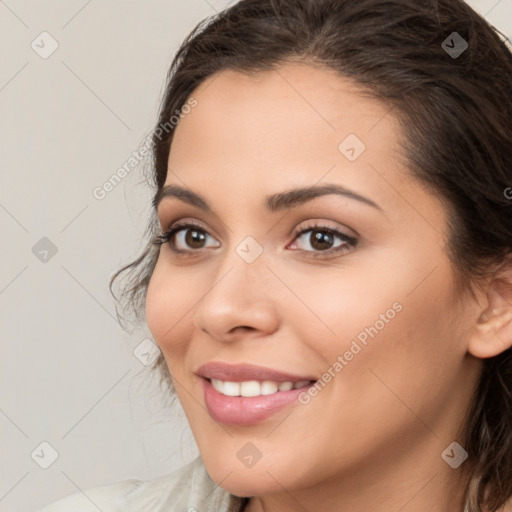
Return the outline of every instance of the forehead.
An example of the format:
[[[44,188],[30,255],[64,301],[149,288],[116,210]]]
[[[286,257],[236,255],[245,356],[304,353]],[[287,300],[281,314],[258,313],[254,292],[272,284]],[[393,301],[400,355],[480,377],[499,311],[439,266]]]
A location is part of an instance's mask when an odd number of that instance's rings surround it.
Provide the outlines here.
[[[233,152],[237,149],[261,154],[263,150],[267,156],[282,155],[285,151],[294,153],[301,158],[314,149],[337,153],[339,144],[348,134],[354,134],[372,146],[385,145],[394,149],[400,132],[397,121],[389,113],[390,107],[376,100],[363,95],[363,90],[354,82],[328,68],[297,63],[285,63],[273,70],[254,72],[250,74],[231,70],[225,70],[207,79],[193,94],[198,103],[191,113],[181,120],[175,132],[173,144],[175,151],[193,131],[196,142],[188,140],[188,151],[193,144],[196,150],[201,150],[200,142],[212,143]]]
[[[207,79],[191,95],[198,104],[181,119],[175,131],[170,153],[166,184],[175,184],[188,187],[202,194],[217,194],[243,206],[249,197],[260,197],[295,186],[309,186],[325,180],[338,183],[375,199],[383,206],[388,202],[388,208],[408,208],[407,204],[397,205],[397,192],[409,197],[409,202],[414,201],[412,187],[417,189],[419,184],[412,178],[400,148],[402,131],[389,106],[367,95],[353,82],[330,69],[298,63],[288,63],[271,70],[249,74],[231,70],[225,70]],[[356,158],[348,158],[347,149],[355,149]],[[426,191],[421,190],[423,199]]]
[[[249,74],[232,70],[225,70],[210,77],[191,94],[197,100],[197,106],[181,120],[176,128],[170,158],[199,157],[205,148],[213,145],[224,151],[226,157],[235,152],[271,157],[283,155],[286,151],[288,158],[296,154],[298,159],[313,153],[316,159],[320,150],[339,157],[338,145],[350,134],[356,134],[367,147],[378,149],[385,146],[391,151],[396,150],[400,130],[396,121],[390,113],[390,107],[372,98],[365,97],[361,88],[352,81],[328,68],[297,63],[285,63],[273,70],[256,72]]]

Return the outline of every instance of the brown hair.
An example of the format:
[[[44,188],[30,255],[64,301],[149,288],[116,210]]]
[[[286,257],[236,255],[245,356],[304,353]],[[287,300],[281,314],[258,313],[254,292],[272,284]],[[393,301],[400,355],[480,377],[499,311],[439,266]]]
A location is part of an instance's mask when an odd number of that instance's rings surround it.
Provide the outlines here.
[[[446,203],[450,210],[447,251],[461,289],[474,294],[473,285],[490,276],[506,259],[512,248],[512,203],[504,192],[512,183],[512,56],[501,33],[461,0],[242,0],[224,11],[199,23],[185,40],[172,62],[157,125],[152,137],[153,163],[151,179],[156,197],[165,182],[173,131],[161,129],[185,104],[197,86],[216,73],[228,69],[250,73],[272,69],[286,61],[297,60],[330,68],[355,81],[363,92],[390,105],[405,134],[402,145],[411,173]],[[481,512],[483,506],[492,512],[503,506],[512,493],[512,352],[510,348],[499,355],[485,360],[473,407],[466,421],[465,440],[472,474],[465,496],[469,512]],[[159,227],[154,208],[147,230],[149,237],[145,250],[136,260],[120,269],[112,278],[109,289],[121,274],[128,270],[121,295],[140,322],[144,318],[147,287],[158,257],[159,248],[154,239]],[[161,355],[154,366],[172,390],[172,383],[164,359]],[[469,47],[459,56],[448,50],[455,45],[453,37],[465,39]]]

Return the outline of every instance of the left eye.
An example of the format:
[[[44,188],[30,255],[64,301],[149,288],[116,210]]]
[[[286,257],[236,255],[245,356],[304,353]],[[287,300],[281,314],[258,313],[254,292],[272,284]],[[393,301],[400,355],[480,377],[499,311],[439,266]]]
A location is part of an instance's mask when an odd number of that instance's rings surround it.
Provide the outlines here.
[[[297,235],[292,245],[295,245],[302,239],[303,246],[298,249],[310,252],[335,252],[339,250],[348,249],[355,245],[356,241],[353,237],[347,235],[335,229],[318,226],[315,226],[301,230]],[[339,243],[335,243],[337,239]]]

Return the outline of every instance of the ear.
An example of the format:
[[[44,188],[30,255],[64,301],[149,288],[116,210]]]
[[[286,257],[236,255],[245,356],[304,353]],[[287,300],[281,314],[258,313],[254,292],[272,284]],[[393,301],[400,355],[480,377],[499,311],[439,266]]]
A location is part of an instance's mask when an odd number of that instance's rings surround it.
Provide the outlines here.
[[[493,357],[503,352],[512,346],[512,268],[509,264],[506,271],[499,272],[492,280],[487,288],[486,299],[482,308],[469,342],[468,351],[474,356],[480,358],[486,358]]]

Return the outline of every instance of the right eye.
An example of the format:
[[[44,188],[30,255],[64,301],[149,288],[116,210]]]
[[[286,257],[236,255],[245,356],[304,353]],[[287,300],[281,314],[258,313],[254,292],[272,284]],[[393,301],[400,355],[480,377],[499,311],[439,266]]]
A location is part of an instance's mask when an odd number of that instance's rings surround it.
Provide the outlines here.
[[[209,237],[215,240],[208,232],[201,227],[192,223],[175,224],[171,229],[158,235],[155,243],[158,245],[162,245],[167,242],[172,250],[177,253],[190,253],[198,251],[209,247],[205,243]],[[216,241],[211,247],[219,247],[220,243]]]

